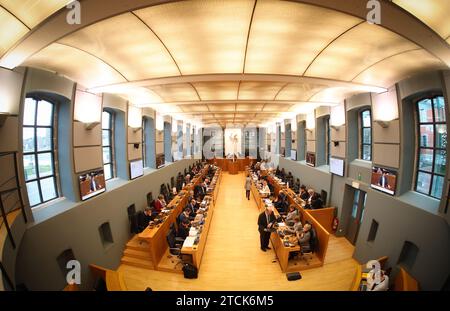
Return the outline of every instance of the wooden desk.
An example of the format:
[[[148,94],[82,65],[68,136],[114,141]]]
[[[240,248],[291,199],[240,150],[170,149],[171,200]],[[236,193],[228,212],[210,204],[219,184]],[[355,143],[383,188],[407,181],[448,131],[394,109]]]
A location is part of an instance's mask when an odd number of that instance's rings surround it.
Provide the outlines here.
[[[231,161],[231,159],[228,163],[228,169],[229,173],[233,175],[238,174],[239,170],[239,166],[240,166],[238,162],[236,161]]]
[[[211,196],[211,201],[208,209],[206,218],[203,220],[205,221],[200,235],[198,244],[191,247],[182,247],[181,252],[183,254],[192,255],[193,264],[199,270],[204,251],[209,230],[213,215],[214,207],[214,203]]]
[[[107,270],[106,273],[106,282],[107,290],[110,291],[126,291],[127,289],[121,272],[111,270]]]
[[[219,167],[211,181],[211,186],[213,189],[210,194],[205,196],[205,198],[211,198],[208,209],[206,218],[203,220],[205,221],[203,226],[202,231],[199,237],[199,243],[192,247],[182,247],[181,252],[183,254],[191,255],[192,257],[193,263],[199,271],[209,230],[213,215],[214,209],[215,204],[220,185],[222,173],[222,171]]]
[[[172,223],[175,223],[177,218],[180,214],[186,205],[189,197],[189,190],[202,181],[206,175],[209,165],[207,165],[202,169],[199,177],[194,178],[193,182],[187,187],[186,186],[183,194],[179,194],[172,199],[168,206],[173,208],[169,214],[168,214],[163,222],[152,228],[148,227],[138,235],[138,238],[147,242],[149,246],[149,250],[154,270],[158,270],[158,266],[168,247],[166,237]]]
[[[303,224],[307,221],[311,224],[317,234],[318,244],[318,250],[316,250],[315,254],[318,260],[308,266],[307,268],[312,268],[322,266],[324,263],[329,241],[329,233],[313,215],[309,213],[311,210],[305,210],[303,207],[305,203],[303,200],[296,196],[292,189],[289,189],[284,185],[279,184],[270,174],[267,178],[267,180],[272,183],[277,195],[281,190],[287,193],[289,203],[294,205],[299,212],[300,217]],[[289,252],[296,251],[288,247],[285,247],[277,233],[272,233],[271,240],[273,245],[281,267],[284,272],[298,271],[306,267],[289,267],[288,262]],[[252,192],[258,207],[261,212],[264,210],[265,206],[258,191],[254,185],[254,182],[252,178]],[[277,215],[279,211],[274,210],[275,215]]]
[[[397,275],[395,279],[394,286],[394,291],[419,291],[419,285],[416,279],[415,279],[409,274],[401,267],[400,266],[400,270]]]

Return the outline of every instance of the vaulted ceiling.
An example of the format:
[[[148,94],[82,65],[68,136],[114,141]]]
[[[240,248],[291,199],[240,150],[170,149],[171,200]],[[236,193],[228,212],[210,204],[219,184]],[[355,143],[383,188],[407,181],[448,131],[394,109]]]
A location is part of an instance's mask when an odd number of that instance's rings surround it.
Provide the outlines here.
[[[0,66],[11,68],[22,65],[45,69],[67,76],[94,92],[105,92],[121,94],[137,105],[148,105],[185,118],[201,117],[205,123],[263,123],[287,114],[307,111],[321,105],[333,105],[354,94],[365,92],[380,92],[402,79],[423,71],[447,69],[450,64],[450,0],[407,0],[381,1],[381,25],[373,25],[366,22],[367,9],[365,0],[348,0],[344,1],[316,0],[281,1],[269,0],[201,0],[194,1],[116,0],[80,0],[82,25],[70,25],[65,21],[68,11],[65,0],[0,0]]]

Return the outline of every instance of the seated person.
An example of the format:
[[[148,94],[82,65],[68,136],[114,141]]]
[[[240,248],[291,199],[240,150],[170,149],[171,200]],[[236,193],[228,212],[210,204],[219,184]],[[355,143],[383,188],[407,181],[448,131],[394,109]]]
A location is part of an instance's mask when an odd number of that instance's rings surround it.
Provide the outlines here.
[[[178,237],[185,239],[188,235],[189,237],[189,232],[191,224],[189,220],[187,219],[183,219],[182,223],[181,221],[178,230]]]
[[[311,205],[313,197],[315,193],[313,189],[308,189],[308,199],[306,201],[305,207],[303,208],[307,209],[311,209],[312,207]]]
[[[154,211],[154,213],[158,213],[159,214],[163,208],[165,208],[167,204],[166,203],[163,195],[161,194],[160,194],[155,202]]]
[[[320,194],[316,193],[314,193],[312,197],[310,207],[311,205],[311,209],[319,209],[323,208],[323,202],[321,198]]]
[[[295,205],[293,204],[292,203],[289,207],[289,208],[285,221],[288,226],[290,226],[294,224],[294,219],[297,215],[298,217],[298,211]]]
[[[263,182],[262,186],[260,190],[260,193],[264,196],[269,196],[270,194],[270,189],[266,180],[263,180]]]
[[[306,186],[305,185],[301,185],[299,194],[301,199],[305,201],[307,201],[309,197],[309,195],[306,189]]]
[[[146,207],[143,211],[139,211],[137,214],[137,218],[138,228],[139,232],[141,232],[148,226],[150,221],[153,219],[152,214],[152,210],[148,207]]]
[[[266,161],[264,160],[263,159],[260,165],[260,170],[266,170],[267,168]]]
[[[191,221],[190,216],[192,211],[188,208],[185,208],[181,214],[180,213],[179,220],[180,225],[182,222],[186,220],[190,222]]]
[[[389,278],[382,269],[379,271],[378,276],[375,272],[375,270],[371,270],[368,274],[367,281],[367,291],[387,291],[389,288]]]
[[[282,192],[280,192],[277,200],[274,204],[275,208],[277,209],[280,214],[286,214],[288,210],[289,205],[287,201],[286,195]]]
[[[292,226],[288,227],[285,231],[287,233],[295,234],[300,233],[300,235],[303,231],[303,227],[302,224],[300,220],[300,215],[299,217],[298,215],[294,217],[294,222]]]
[[[192,198],[190,202],[186,205],[186,208],[189,208],[191,211],[191,217],[195,217],[198,207],[197,201],[193,198]]]
[[[297,232],[297,237],[301,248],[305,248],[309,249],[310,245],[310,241],[311,235],[310,231],[311,229],[311,224],[307,223],[303,226],[303,228],[301,232]]]
[[[293,184],[292,189],[295,193],[298,193],[300,189],[300,180],[297,178],[295,183]]]

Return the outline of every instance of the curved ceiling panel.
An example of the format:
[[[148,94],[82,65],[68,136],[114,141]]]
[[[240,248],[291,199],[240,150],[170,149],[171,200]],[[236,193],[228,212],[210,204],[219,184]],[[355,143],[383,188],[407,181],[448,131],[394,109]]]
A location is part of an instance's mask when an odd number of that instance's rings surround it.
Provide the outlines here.
[[[449,16],[450,10],[450,1],[446,0],[393,0],[393,2],[409,12],[416,17],[426,24],[431,28],[443,38],[445,39],[450,36],[450,20]]]
[[[401,80],[406,78],[411,75],[425,71],[443,69],[448,69],[444,64],[424,50],[421,49],[394,56],[375,65],[363,72],[358,77],[354,78],[354,82],[361,83],[376,83],[381,86],[388,87]]]
[[[170,55],[159,40],[149,29],[144,23],[131,13],[121,15],[111,18],[85,28],[63,39],[59,42],[79,48],[95,55],[104,60],[116,68],[129,80],[137,80],[178,75],[180,74],[173,60]]]
[[[250,1],[238,1],[213,0],[209,1],[184,1],[156,6],[136,11],[137,15],[149,25],[165,44],[179,66],[182,74],[225,73],[233,73],[242,72],[248,31],[254,2]]]
[[[220,81],[216,82],[196,82],[192,84],[197,90],[201,99],[204,100],[236,100],[237,98],[239,83],[238,81]]]
[[[316,102],[333,103],[340,103],[346,98],[348,98],[360,92],[356,91],[352,88],[344,87],[332,87],[323,90],[317,93],[310,98],[310,101]]]
[[[7,11],[0,6],[0,56],[7,52],[9,48],[10,48],[23,36],[28,32],[28,28],[24,26],[21,22]]]
[[[276,95],[279,91],[285,84],[280,82],[241,82],[239,89],[239,100],[273,100]]]
[[[63,7],[64,7],[71,1],[65,0],[0,0],[0,5],[4,7],[13,14],[25,24],[30,28],[33,28],[45,19]]]
[[[198,101],[200,100],[195,90],[191,84],[187,83],[181,83],[177,84],[157,85],[147,88],[149,89],[157,94],[166,102],[192,101]]]
[[[282,100],[303,101],[307,101],[312,95],[316,93],[322,89],[328,87],[324,85],[320,85],[301,83],[290,83],[285,86],[275,98],[277,100]]]
[[[257,3],[251,28],[245,67],[245,73],[268,73],[279,74],[302,75],[315,56],[331,41],[345,31],[360,22],[360,19],[338,12],[314,6],[283,1],[265,0]]]
[[[208,104],[208,107],[210,111],[219,112],[234,112],[235,110],[236,105],[234,104]]]
[[[385,58],[405,51],[414,49],[419,47],[396,34],[376,25],[372,25],[368,23],[362,23],[340,37],[328,47],[317,58],[305,74],[309,76],[317,76],[341,80],[350,81],[362,71],[377,62]]]
[[[112,68],[105,63],[91,55],[74,48],[60,44],[54,43],[33,56],[26,61],[25,65],[54,71],[76,81],[86,87],[90,88],[102,85],[121,83],[126,82],[124,78]]]

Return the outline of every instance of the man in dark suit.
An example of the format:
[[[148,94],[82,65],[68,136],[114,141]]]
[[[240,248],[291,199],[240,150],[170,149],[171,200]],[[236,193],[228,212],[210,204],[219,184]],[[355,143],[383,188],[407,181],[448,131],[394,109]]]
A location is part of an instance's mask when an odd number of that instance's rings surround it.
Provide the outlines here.
[[[137,216],[138,228],[139,232],[142,232],[149,224],[149,223],[152,219],[152,213],[151,209],[147,207],[142,211],[138,212]]]
[[[269,242],[271,233],[270,229],[271,229],[275,221],[276,220],[271,207],[270,208],[266,208],[264,212],[259,215],[258,220],[258,230],[260,234],[260,244],[261,250],[265,252],[267,249],[271,249],[269,246]]]

